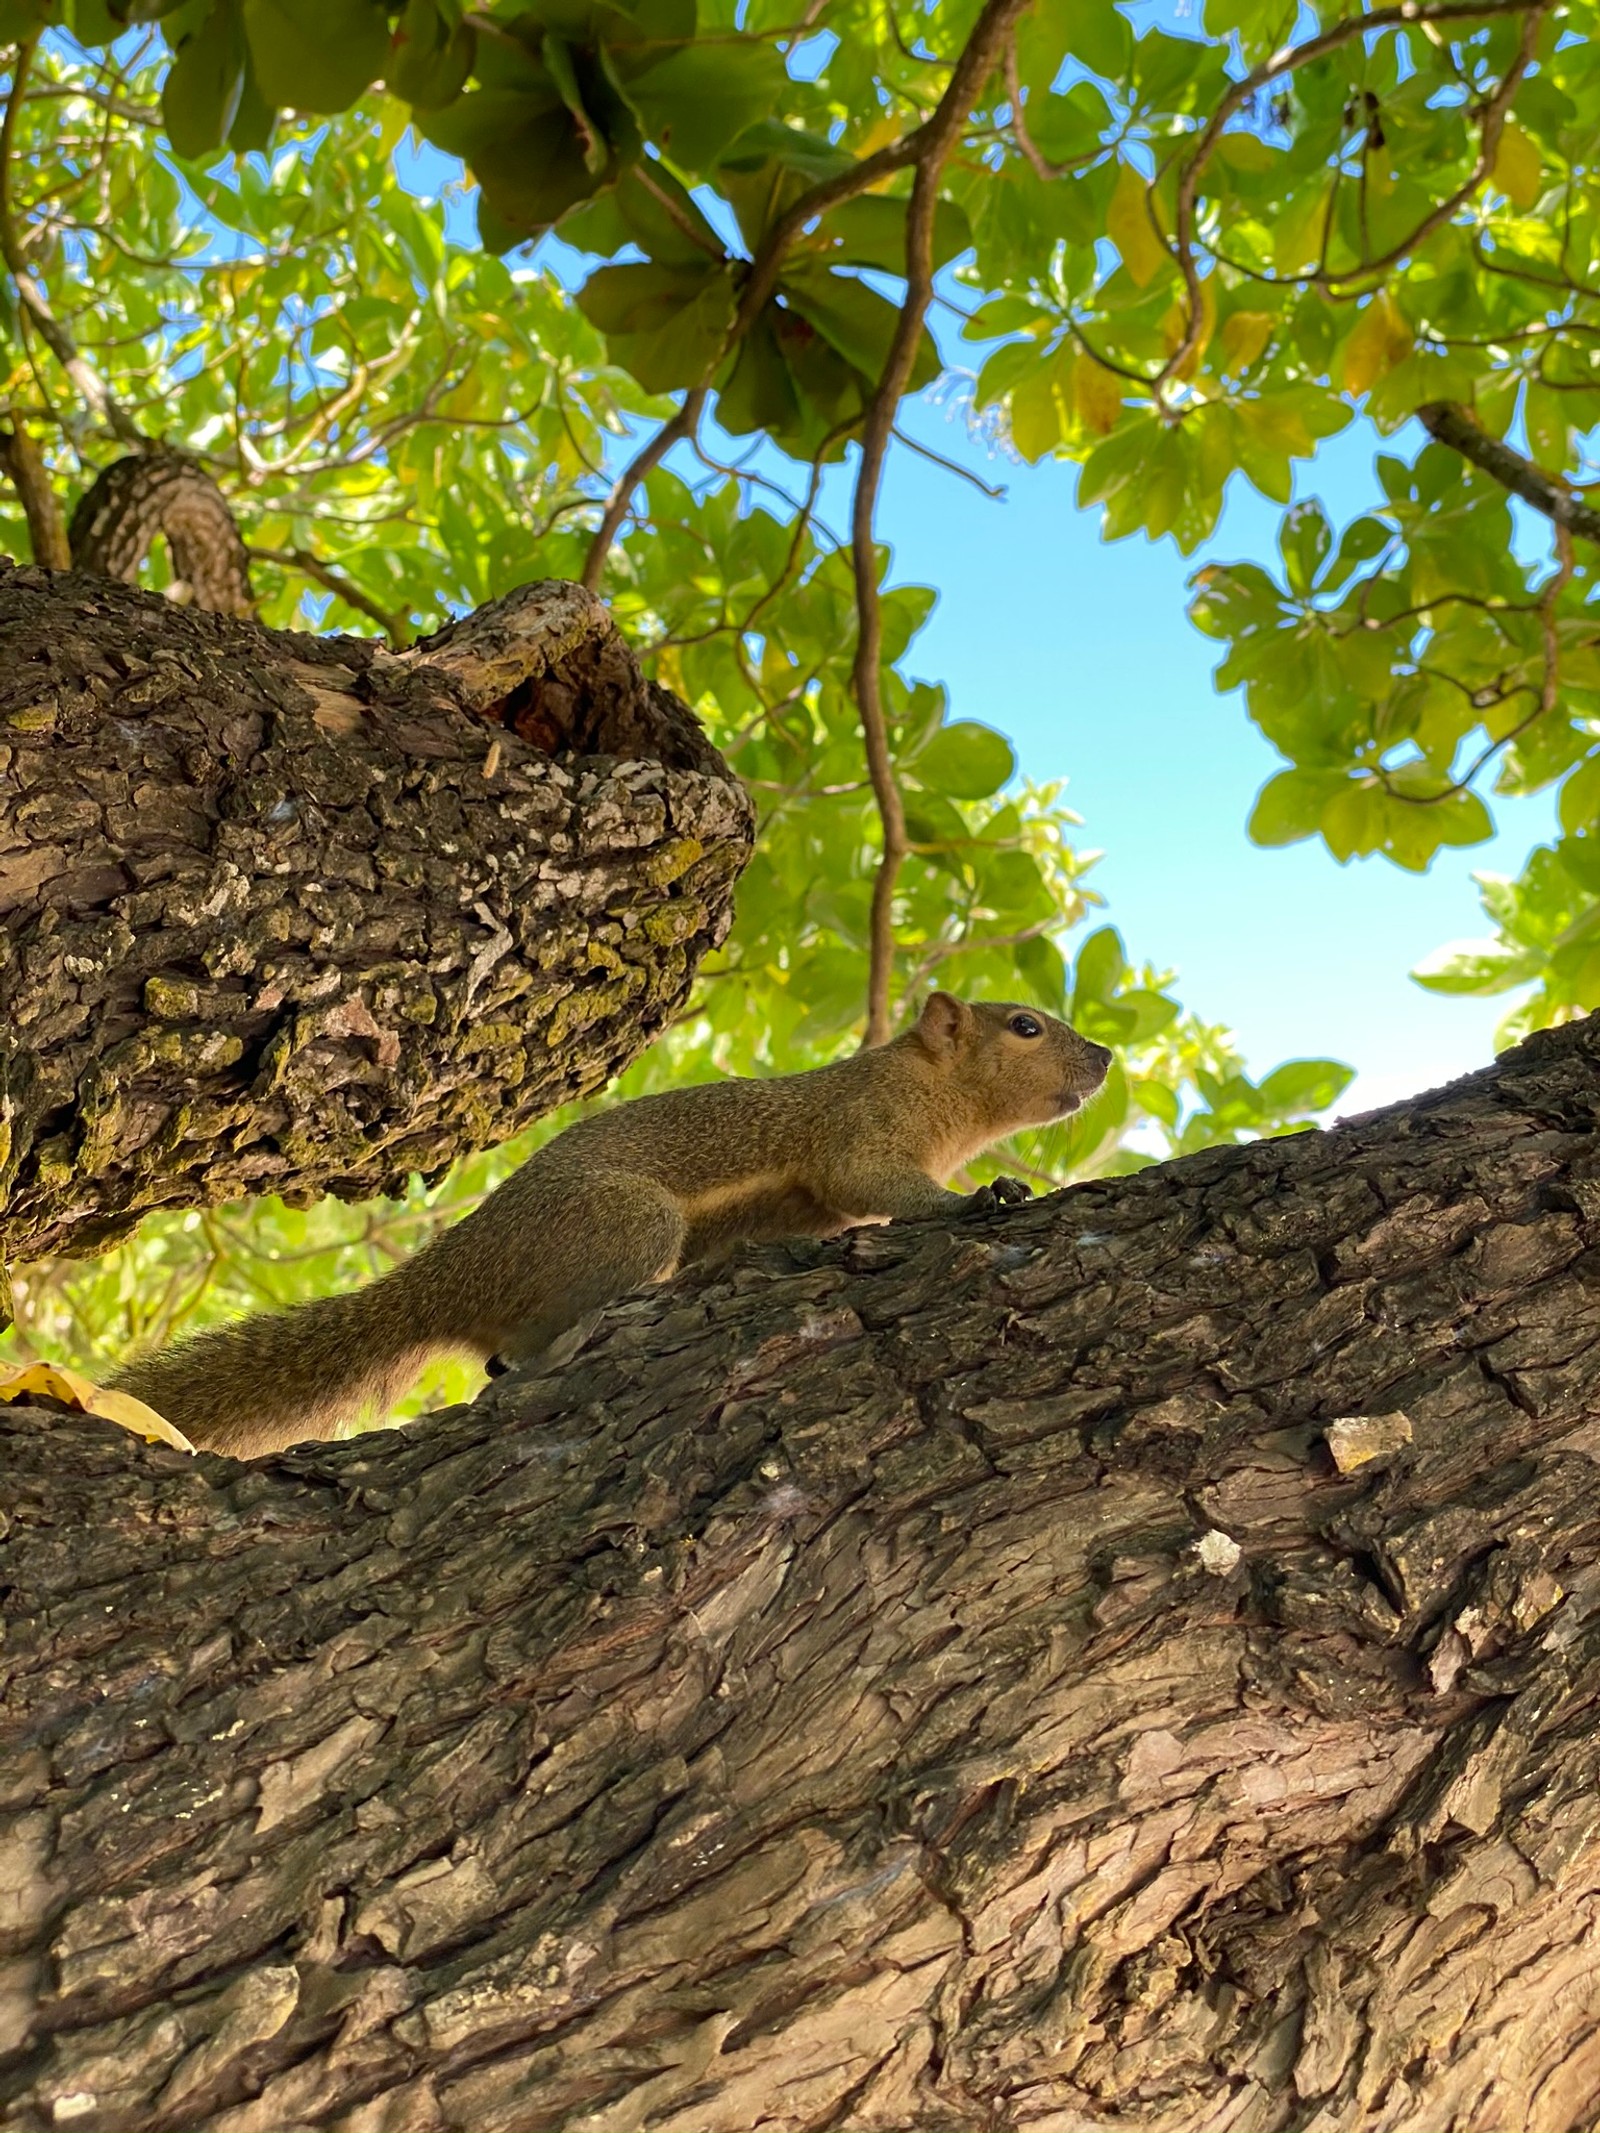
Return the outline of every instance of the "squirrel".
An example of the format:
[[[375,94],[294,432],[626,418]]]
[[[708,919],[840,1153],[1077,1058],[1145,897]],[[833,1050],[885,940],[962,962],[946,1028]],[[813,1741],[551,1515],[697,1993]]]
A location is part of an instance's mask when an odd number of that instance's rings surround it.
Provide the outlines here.
[[[181,1341],[122,1370],[111,1383],[154,1407],[199,1447],[252,1458],[321,1436],[370,1403],[388,1407],[435,1354],[465,1351],[493,1371],[542,1357],[550,1368],[571,1358],[609,1300],[750,1243],[833,1235],[862,1222],[947,1216],[1028,1196],[1029,1188],[1007,1178],[968,1196],[947,1190],[941,1181],[1005,1134],[1064,1118],[1100,1087],[1113,1055],[1057,1018],[1014,1003],[967,1003],[935,990],[914,1025],[889,1043],[817,1069],[769,1079],[729,1079],[646,1095],[582,1119],[541,1147],[474,1210],[413,1257],[360,1290],[245,1319]]]

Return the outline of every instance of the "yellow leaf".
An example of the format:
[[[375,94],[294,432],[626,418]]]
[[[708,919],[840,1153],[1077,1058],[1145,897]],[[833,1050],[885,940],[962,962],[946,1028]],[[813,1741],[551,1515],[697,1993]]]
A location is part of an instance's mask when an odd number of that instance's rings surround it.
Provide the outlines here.
[[[1114,428],[1122,412],[1124,384],[1116,375],[1085,354],[1078,362],[1073,382],[1076,411],[1086,427],[1099,436],[1105,436]]]
[[[43,1363],[33,1364],[0,1368],[0,1403],[9,1403],[38,1393],[77,1408],[83,1412],[112,1422],[150,1441],[162,1441],[180,1450],[193,1452],[195,1446],[151,1407],[130,1395],[105,1388],[64,1367]]]
[[[1271,314],[1256,311],[1241,310],[1232,313],[1222,326],[1220,337],[1227,371],[1238,376],[1247,371],[1262,353],[1271,337],[1275,321]]]
[[[1070,363],[1070,355],[1064,350],[1052,361],[1030,371],[1012,391],[1010,402],[1010,434],[1015,450],[1030,463],[1035,463],[1061,441],[1066,410],[1063,401],[1062,386],[1065,363]]]
[[[1122,162],[1106,220],[1107,232],[1115,244],[1131,277],[1139,287],[1145,287],[1169,256],[1152,220],[1147,182],[1132,165]]]
[[[1380,291],[1366,304],[1344,348],[1343,377],[1346,389],[1355,396],[1363,393],[1411,352],[1415,339],[1386,291]]]
[[[1543,187],[1541,154],[1538,147],[1528,134],[1514,122],[1507,120],[1502,129],[1491,174],[1493,181],[1520,210],[1530,210],[1540,197]]]
[[[1214,277],[1208,277],[1200,283],[1200,312],[1199,329],[1193,346],[1178,368],[1177,375],[1186,380],[1192,377],[1198,368],[1211,339],[1215,324],[1216,306]],[[1170,356],[1181,346],[1189,327],[1187,294],[1175,298],[1162,320],[1161,330],[1166,351]]]
[[[1279,162],[1282,152],[1254,134],[1243,132],[1230,132],[1222,134],[1217,143],[1217,156],[1225,165],[1251,173],[1259,173],[1271,169]]]
[[[893,111],[881,111],[854,145],[857,156],[875,156],[880,149],[899,139],[905,128]]]
[[[1292,275],[1315,263],[1320,256],[1328,214],[1332,180],[1328,178],[1299,197],[1275,223],[1273,260],[1275,271],[1281,275]]]

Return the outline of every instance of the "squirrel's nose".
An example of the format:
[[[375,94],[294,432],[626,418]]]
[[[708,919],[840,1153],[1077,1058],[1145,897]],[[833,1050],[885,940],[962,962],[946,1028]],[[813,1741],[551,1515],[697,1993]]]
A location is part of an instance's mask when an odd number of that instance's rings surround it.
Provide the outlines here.
[[[1114,1056],[1110,1048],[1091,1041],[1089,1045],[1090,1050],[1104,1066],[1108,1068]]]

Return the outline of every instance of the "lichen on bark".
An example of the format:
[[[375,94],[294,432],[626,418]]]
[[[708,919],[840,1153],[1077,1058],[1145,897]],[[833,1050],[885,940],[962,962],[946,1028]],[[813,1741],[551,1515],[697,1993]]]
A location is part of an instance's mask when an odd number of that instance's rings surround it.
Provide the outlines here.
[[[1600,1747],[1600,1022],[1545,1033],[1469,1081],[1335,1128],[1202,1155],[956,1224],[904,1224],[754,1253],[614,1304],[564,1373],[502,1377],[477,1401],[409,1428],[246,1465],[143,1446],[87,1419],[0,1407],[5,1639],[0,1645],[0,2119],[24,2133],[594,2133],[968,2133],[1510,2133],[1577,2133],[1600,2114]]]
[[[747,798],[683,705],[643,677],[598,600],[559,580],[524,587],[401,656],[368,639],[307,637],[194,611],[97,578],[0,568],[0,1260],[103,1249],[154,1207],[203,1205],[272,1191],[295,1203],[389,1193],[603,1085],[656,1036],[685,998],[700,957],[724,936],[753,824]]]

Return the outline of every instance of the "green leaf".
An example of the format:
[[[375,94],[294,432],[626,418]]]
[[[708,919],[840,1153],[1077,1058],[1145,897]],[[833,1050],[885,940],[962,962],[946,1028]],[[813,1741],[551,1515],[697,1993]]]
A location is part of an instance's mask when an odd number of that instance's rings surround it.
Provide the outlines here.
[[[0,0],[0,43],[7,45],[22,43],[40,35],[49,24],[55,12],[54,0]]]
[[[69,15],[73,35],[81,45],[91,48],[103,46],[113,42],[120,36],[125,25],[112,14],[106,0],[70,0]],[[19,41],[15,32],[6,32],[3,41]],[[46,8],[46,19],[53,12],[53,8]]]
[[[1527,388],[1524,405],[1524,418],[1531,456],[1548,470],[1558,473],[1565,469],[1569,456],[1569,423],[1565,404],[1566,396],[1538,383],[1533,383]]]
[[[432,109],[450,103],[462,90],[471,71],[476,51],[476,33],[453,9],[447,13],[435,0],[408,0],[393,31],[386,80],[391,93],[417,108]]]
[[[579,85],[573,52],[566,40],[548,32],[541,44],[541,58],[573,121],[585,167],[592,176],[598,177],[608,166],[610,153],[605,137],[589,112]]]
[[[237,155],[269,150],[278,114],[262,95],[249,62],[247,48],[243,83],[233,122],[227,137],[227,147]]]
[[[1494,825],[1486,805],[1474,791],[1459,791],[1432,811],[1438,818],[1439,842],[1453,847],[1468,846],[1486,841],[1494,835]]]
[[[765,429],[780,442],[796,435],[801,419],[800,398],[775,330],[774,306],[766,306],[740,342],[725,383],[720,387],[717,405],[717,421],[732,435],[741,436]]]
[[[1074,968],[1073,1022],[1077,1023],[1084,1007],[1091,1002],[1105,1004],[1112,999],[1127,974],[1126,956],[1120,935],[1113,926],[1102,926],[1089,935],[1078,952]]]
[[[1012,747],[1000,733],[976,721],[957,721],[940,728],[915,758],[912,767],[922,786],[960,800],[973,801],[987,798],[1006,784],[1015,773],[1016,762]]]
[[[593,194],[595,181],[572,119],[552,83],[547,90],[498,88],[468,92],[443,109],[420,114],[419,124],[426,140],[466,161],[478,179],[497,224],[516,239],[524,239],[554,224],[568,208]]]
[[[907,202],[896,197],[864,195],[833,208],[819,223],[815,238],[827,247],[825,255],[830,264],[876,268],[903,277],[905,272],[906,217]],[[944,267],[970,247],[972,239],[966,215],[956,202],[942,199],[936,204],[932,255],[936,269]]]
[[[1176,1091],[1154,1078],[1140,1079],[1134,1078],[1129,1083],[1130,1095],[1138,1107],[1170,1128],[1177,1128],[1180,1114],[1180,1102]]]
[[[1348,781],[1342,772],[1293,769],[1278,773],[1260,790],[1248,821],[1248,835],[1258,846],[1283,846],[1309,837],[1320,829],[1325,808],[1342,792]]]
[[[194,34],[183,40],[161,90],[163,121],[174,152],[185,159],[199,159],[219,149],[233,126],[245,82],[246,50],[242,25],[234,0],[218,0]]]
[[[725,257],[724,247],[713,228],[680,181],[657,159],[646,157],[628,167],[605,193],[562,218],[561,237],[576,248],[611,254],[632,242],[658,264],[696,269]]]
[[[1591,756],[1577,767],[1563,784],[1558,803],[1559,818],[1563,829],[1570,833],[1590,830],[1600,816],[1600,756]]]
[[[641,72],[625,74],[626,93],[645,130],[680,166],[703,171],[746,130],[780,102],[787,78],[782,58],[768,43],[744,42],[686,47]]]
[[[1355,519],[1344,531],[1335,559],[1323,575],[1322,588],[1325,592],[1338,591],[1361,564],[1381,554],[1394,538],[1394,529],[1382,519],[1368,515]]]
[[[1302,598],[1308,597],[1314,588],[1318,573],[1332,546],[1332,531],[1322,505],[1314,498],[1293,505],[1280,523],[1279,546],[1291,590]]]
[[[650,263],[616,265],[596,270],[577,294],[583,314],[606,335],[614,357],[649,391],[667,391],[695,386],[714,363],[733,317],[734,291],[731,270],[715,268],[695,274]]]
[[[1322,1111],[1330,1107],[1355,1079],[1354,1068],[1326,1058],[1289,1061],[1268,1074],[1259,1084],[1257,1092],[1263,1114],[1280,1119]]]
[[[1082,508],[1111,499],[1139,477],[1156,431],[1156,425],[1152,418],[1140,416],[1126,423],[1096,446],[1083,466],[1078,485],[1078,502]]]
[[[1031,359],[1010,397],[1010,437],[1017,451],[1031,465],[1057,447],[1072,419],[1073,407],[1070,397],[1072,352],[1063,350],[1048,359],[1041,359],[1039,351],[1028,344],[1023,345]]]
[[[779,289],[786,302],[818,331],[858,371],[875,386],[886,365],[899,316],[898,307],[857,279],[818,267],[796,266],[786,270]],[[931,334],[924,328],[906,391],[919,391],[940,374],[941,364]]]
[[[1541,959],[1535,951],[1503,941],[1485,939],[1451,942],[1434,951],[1410,972],[1415,982],[1432,992],[1492,997],[1538,977]]]
[[[1107,0],[1035,0],[1035,5],[1021,20],[1016,38],[1021,83],[1031,91],[1045,92],[1053,85],[1065,59],[1076,59],[1095,73],[1112,80],[1122,80],[1132,67],[1135,39],[1127,18]]]
[[[270,104],[312,113],[342,112],[384,74],[389,54],[388,23],[379,0],[243,0],[244,21],[255,76],[263,98]]]

